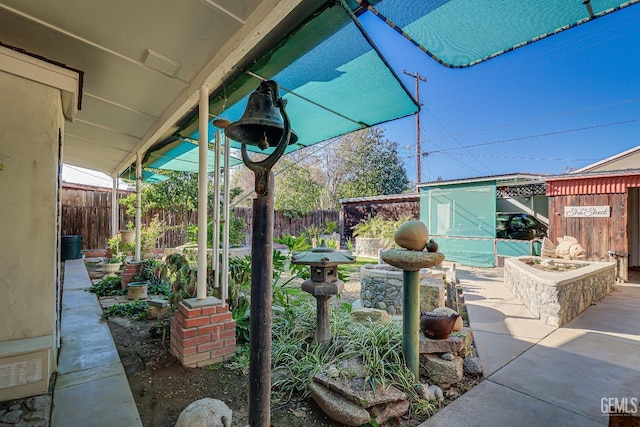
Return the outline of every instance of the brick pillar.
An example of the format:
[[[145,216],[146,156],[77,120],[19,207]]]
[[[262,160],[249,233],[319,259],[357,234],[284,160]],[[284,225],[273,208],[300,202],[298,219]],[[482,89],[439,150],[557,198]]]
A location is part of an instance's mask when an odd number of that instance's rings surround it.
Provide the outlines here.
[[[121,279],[121,283],[122,289],[126,289],[128,284],[133,281],[133,277],[138,273],[140,269],[141,263],[140,261],[133,261],[125,264],[122,272]]]
[[[184,300],[178,303],[178,309],[171,321],[171,331],[170,352],[186,367],[202,367],[228,360],[234,355],[236,339],[235,330],[235,322],[226,304],[222,305],[220,299],[213,297],[208,297],[204,300],[190,299]]]

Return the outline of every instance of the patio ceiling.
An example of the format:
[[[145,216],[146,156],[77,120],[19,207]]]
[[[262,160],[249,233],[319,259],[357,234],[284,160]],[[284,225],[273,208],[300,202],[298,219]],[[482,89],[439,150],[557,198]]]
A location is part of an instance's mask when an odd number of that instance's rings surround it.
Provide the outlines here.
[[[144,155],[153,146],[164,148],[148,168],[165,161],[183,168],[194,158],[181,147],[167,146],[178,139],[198,137],[193,125],[197,116],[198,89],[204,84],[210,85],[212,113],[234,120],[241,114],[246,96],[259,82],[255,77],[275,78],[285,87],[298,93],[287,92],[289,116],[310,127],[309,132],[294,127],[302,140],[296,149],[339,134],[415,112],[407,91],[380,70],[376,75],[384,77],[376,87],[394,86],[394,102],[387,102],[388,111],[370,116],[355,114],[377,112],[369,105],[382,95],[365,91],[336,99],[351,102],[348,112],[336,111],[344,118],[326,122],[344,125],[341,129],[332,129],[309,120],[309,111],[330,116],[336,108],[327,108],[328,99],[336,98],[337,90],[352,87],[348,70],[370,85],[370,74],[358,72],[356,67],[376,53],[333,40],[333,46],[344,47],[337,57],[319,43],[342,32],[353,40],[352,21],[337,16],[337,12],[316,14],[326,2],[322,0],[190,0],[84,1],[0,0],[0,42],[61,63],[84,72],[82,107],[75,121],[65,125],[64,162],[116,176],[131,166],[138,152]],[[481,6],[470,0],[385,0],[370,2],[395,22],[406,35],[441,63],[456,67],[470,65],[633,3],[616,0],[567,1],[545,0],[543,6],[535,7],[524,1],[483,1]],[[182,156],[176,163],[165,158],[177,152]],[[297,34],[302,39],[299,45],[288,40]],[[356,0],[347,0],[352,10],[357,8]],[[324,71],[325,75],[313,76],[311,71]],[[310,16],[318,16],[315,24],[309,21]]]
[[[235,66],[271,46],[294,25],[306,17],[322,4],[323,0],[140,0],[132,2],[124,0],[94,1],[61,0],[53,1],[31,0],[0,0],[0,42],[25,50],[84,72],[82,105],[75,121],[65,125],[64,162],[114,175],[128,168],[138,151],[144,151],[153,144],[173,134],[177,122],[197,104],[199,87],[205,83],[217,88]]]

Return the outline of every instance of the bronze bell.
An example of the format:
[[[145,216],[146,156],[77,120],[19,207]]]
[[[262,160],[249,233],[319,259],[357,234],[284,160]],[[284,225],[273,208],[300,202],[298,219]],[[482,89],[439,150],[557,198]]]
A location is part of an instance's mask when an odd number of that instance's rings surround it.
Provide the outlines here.
[[[245,144],[257,146],[263,150],[278,143],[282,137],[284,126],[282,115],[275,105],[278,94],[278,86],[276,82],[271,80],[267,80],[262,82],[258,88],[250,95],[245,111],[239,120],[228,125],[225,130],[225,134],[230,138],[234,140]],[[298,139],[297,135],[291,130],[289,144],[294,144]]]

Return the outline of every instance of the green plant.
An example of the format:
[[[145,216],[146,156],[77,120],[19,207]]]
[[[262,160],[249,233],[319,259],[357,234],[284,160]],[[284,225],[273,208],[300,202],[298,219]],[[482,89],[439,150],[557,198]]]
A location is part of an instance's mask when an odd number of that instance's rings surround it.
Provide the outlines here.
[[[160,270],[160,278],[170,284],[171,288],[171,295],[169,299],[170,304],[176,309],[177,303],[183,299],[195,296],[196,289],[197,271],[183,254],[177,253],[166,257],[165,261]]]
[[[122,242],[120,233],[119,233],[107,240],[107,246],[110,250],[112,254],[121,253],[128,254],[126,253],[132,254],[135,250],[135,242],[131,242],[125,243]]]
[[[231,310],[233,319],[236,321],[236,339],[238,344],[249,343],[250,321],[250,300],[244,295],[239,301],[235,308]]]
[[[164,222],[160,221],[157,213],[147,225],[141,228],[140,244],[141,246],[141,254],[145,255],[152,253],[156,245],[158,240],[164,232]]]
[[[330,220],[325,222],[324,229],[324,233],[327,234],[332,234],[338,230],[338,223],[335,221]]]
[[[386,248],[396,247],[393,236],[398,227],[407,221],[411,219],[408,215],[397,220],[388,220],[378,216],[374,217],[369,216],[366,220],[361,220],[361,222],[352,227],[353,232],[353,236],[367,238],[379,238],[381,247]]]
[[[353,252],[355,248],[354,249],[354,244],[352,239],[348,239],[347,241],[346,239],[346,244],[349,251]]]
[[[145,319],[148,307],[148,302],[144,301],[136,300],[112,306],[105,309],[105,317],[117,316],[128,317],[134,318],[140,320]]]
[[[242,218],[230,217],[229,232],[229,247],[239,247],[245,244],[246,224]],[[198,227],[195,223],[187,226],[187,238],[190,243],[197,243],[198,233]],[[208,247],[213,247],[213,222],[209,222],[207,228],[207,243]],[[222,236],[223,230],[223,224],[220,224],[220,236]]]
[[[123,254],[121,253],[117,253],[119,254],[114,255],[110,258],[105,259],[105,263],[110,264],[116,264],[121,263],[123,258]]]
[[[96,294],[98,297],[103,296],[107,296],[120,295],[124,294],[127,290],[122,289],[121,282],[121,278],[118,276],[113,276],[109,277],[106,277],[98,281],[89,288],[89,292]]]

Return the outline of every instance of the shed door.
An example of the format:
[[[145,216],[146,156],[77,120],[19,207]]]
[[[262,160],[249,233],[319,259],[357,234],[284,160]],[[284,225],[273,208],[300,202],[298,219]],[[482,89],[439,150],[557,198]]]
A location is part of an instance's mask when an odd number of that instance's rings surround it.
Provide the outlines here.
[[[629,188],[628,191],[628,226],[629,246],[628,250],[629,256],[629,267],[636,267],[640,266],[640,188]]]

